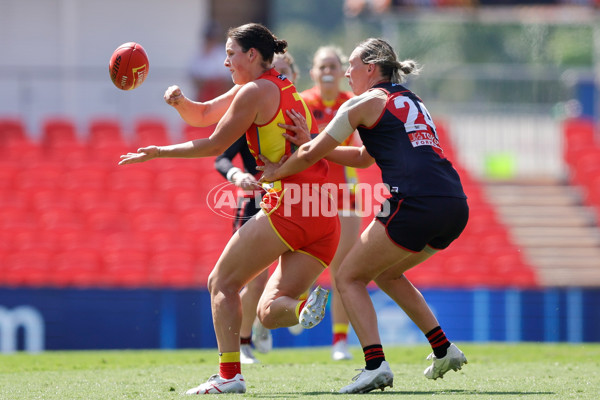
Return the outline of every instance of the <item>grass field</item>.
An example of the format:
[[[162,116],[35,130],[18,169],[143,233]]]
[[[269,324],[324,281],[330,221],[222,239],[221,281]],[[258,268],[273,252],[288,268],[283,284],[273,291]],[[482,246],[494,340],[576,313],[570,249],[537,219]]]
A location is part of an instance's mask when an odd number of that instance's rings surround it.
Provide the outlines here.
[[[263,363],[241,367],[249,389],[245,395],[220,395],[219,398],[252,399],[341,399],[352,398],[411,399],[491,399],[495,400],[516,399],[586,399],[595,400],[600,398],[600,344],[462,344],[458,343],[470,361],[460,372],[449,372],[443,380],[430,381],[423,377],[422,371],[428,364],[424,359],[429,351],[428,346],[386,347],[386,356],[395,375],[393,388],[362,395],[342,395],[336,393],[342,386],[346,385],[363,365],[361,350],[354,347],[355,361],[334,362],[329,359],[329,348],[276,349],[268,354],[259,356]],[[185,350],[181,351],[115,351],[47,352],[36,355],[20,353],[0,356],[0,400],[136,399],[164,399],[181,398],[187,389],[205,381],[211,375],[217,372],[217,350]]]

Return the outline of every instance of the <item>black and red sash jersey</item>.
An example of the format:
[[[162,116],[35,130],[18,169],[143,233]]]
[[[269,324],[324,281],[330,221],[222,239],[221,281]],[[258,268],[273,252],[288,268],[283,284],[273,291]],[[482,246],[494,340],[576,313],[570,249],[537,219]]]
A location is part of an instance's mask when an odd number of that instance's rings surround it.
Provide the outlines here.
[[[383,183],[387,184],[393,196],[405,197],[426,196],[442,196],[466,198],[459,175],[445,155],[439,143],[434,122],[420,98],[402,85],[385,82],[375,86],[371,90],[381,89],[387,93],[386,107],[376,123],[371,127],[359,126],[358,131],[364,146],[381,170]]]

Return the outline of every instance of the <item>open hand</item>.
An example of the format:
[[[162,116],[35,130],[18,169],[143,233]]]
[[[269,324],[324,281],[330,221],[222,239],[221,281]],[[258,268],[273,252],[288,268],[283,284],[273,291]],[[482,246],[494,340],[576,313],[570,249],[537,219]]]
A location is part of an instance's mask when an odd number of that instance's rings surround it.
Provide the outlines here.
[[[121,160],[118,164],[119,165],[131,164],[136,163],[144,162],[152,159],[158,157],[160,152],[159,147],[155,146],[150,146],[138,149],[136,153],[129,153],[120,156]]]
[[[233,175],[232,180],[234,185],[244,190],[250,190],[255,189],[259,186],[256,179],[252,174],[243,172],[238,172]]]
[[[280,166],[287,160],[288,156],[284,155],[279,162],[275,163],[272,162],[267,158],[262,155],[259,155],[260,160],[264,163],[264,166],[256,166],[257,170],[263,171],[263,174],[259,180],[260,183],[267,182],[273,182],[279,179],[277,172]]]
[[[303,115],[293,109],[289,110],[289,109],[285,111],[287,114],[294,123],[294,125],[278,124],[278,126],[294,133],[296,135],[291,135],[286,132],[282,134],[284,138],[292,143],[297,146],[299,146],[311,140],[311,135],[307,125],[306,120]]]

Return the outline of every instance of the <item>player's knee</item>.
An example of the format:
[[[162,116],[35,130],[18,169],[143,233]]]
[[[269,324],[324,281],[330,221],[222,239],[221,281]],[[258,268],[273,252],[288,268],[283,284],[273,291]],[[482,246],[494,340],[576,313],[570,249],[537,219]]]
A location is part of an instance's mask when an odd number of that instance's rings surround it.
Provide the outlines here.
[[[233,282],[226,277],[217,274],[211,273],[208,278],[207,284],[207,288],[212,297],[219,293],[225,294],[238,293],[241,288],[234,285],[233,286]]]
[[[266,303],[267,302],[259,302],[257,309],[257,316],[263,326],[268,329],[275,329],[280,327],[270,311],[270,302]]]

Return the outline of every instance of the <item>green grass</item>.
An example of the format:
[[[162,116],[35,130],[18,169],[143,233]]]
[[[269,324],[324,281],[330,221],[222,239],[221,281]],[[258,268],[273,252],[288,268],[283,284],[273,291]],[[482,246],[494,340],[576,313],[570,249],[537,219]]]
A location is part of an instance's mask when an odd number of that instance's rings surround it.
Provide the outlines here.
[[[334,362],[329,359],[329,348],[277,349],[266,355],[259,355],[262,363],[242,367],[249,388],[245,395],[220,395],[218,399],[354,399],[363,398],[398,399],[491,399],[495,400],[516,399],[562,399],[597,400],[600,396],[600,344],[571,345],[562,344],[459,344],[470,361],[460,372],[449,372],[443,380],[430,381],[423,377],[422,371],[428,364],[424,359],[429,351],[427,346],[385,347],[386,356],[395,375],[394,388],[363,395],[342,395],[335,393],[356,374],[355,368],[363,367],[361,349],[353,348],[355,360],[347,362]],[[187,350],[183,351],[115,351],[47,352],[36,355],[24,354],[0,355],[0,400],[138,399],[166,399],[181,398],[185,390],[204,381],[217,370],[217,350]]]

